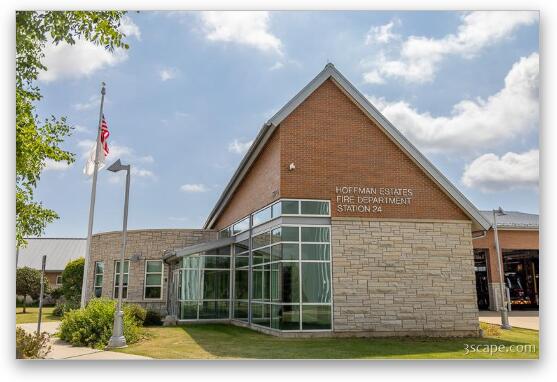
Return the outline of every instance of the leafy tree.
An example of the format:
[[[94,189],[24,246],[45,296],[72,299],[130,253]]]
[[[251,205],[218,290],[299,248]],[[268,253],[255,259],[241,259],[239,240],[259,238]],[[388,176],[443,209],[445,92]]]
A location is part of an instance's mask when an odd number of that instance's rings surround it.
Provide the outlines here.
[[[83,257],[68,262],[62,274],[62,293],[67,303],[69,303],[73,308],[77,308],[80,304],[82,283],[83,282],[84,266],[85,261]]]
[[[18,248],[26,244],[25,236],[41,236],[47,224],[58,218],[56,212],[43,206],[41,202],[34,200],[33,192],[36,187],[47,159],[59,162],[71,163],[76,159],[73,154],[61,148],[63,141],[72,131],[65,118],[52,116],[42,121],[35,112],[35,107],[42,97],[37,82],[40,71],[49,70],[42,62],[46,45],[64,42],[73,45],[78,38],[103,46],[111,52],[116,48],[129,48],[123,41],[125,35],[118,30],[122,18],[125,12],[117,11],[96,12],[92,11],[17,11],[16,16],[16,239]]]
[[[41,271],[28,267],[17,268],[16,275],[16,294],[23,297],[23,313],[26,313],[26,299],[28,295],[34,299],[38,298],[40,294],[41,280]],[[47,278],[45,276],[44,281],[44,294],[47,294],[49,291],[49,286]]]

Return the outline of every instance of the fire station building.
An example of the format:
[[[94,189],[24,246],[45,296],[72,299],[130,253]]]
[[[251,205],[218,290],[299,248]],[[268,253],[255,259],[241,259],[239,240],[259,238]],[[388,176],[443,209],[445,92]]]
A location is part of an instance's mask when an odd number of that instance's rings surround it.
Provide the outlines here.
[[[116,297],[118,277],[124,277],[124,298],[175,317],[181,322],[221,321],[283,336],[475,336],[479,333],[477,284],[486,273],[485,288],[488,307],[499,278],[491,265],[493,256],[490,216],[479,211],[332,65],[328,64],[320,73],[264,125],[209,215],[203,228],[129,231],[125,264],[119,264],[121,232],[100,233],[93,236],[87,297]],[[537,268],[524,260],[521,266],[527,276],[537,274]],[[537,229],[532,228],[526,235],[537,251]],[[516,257],[515,246],[503,247]]]

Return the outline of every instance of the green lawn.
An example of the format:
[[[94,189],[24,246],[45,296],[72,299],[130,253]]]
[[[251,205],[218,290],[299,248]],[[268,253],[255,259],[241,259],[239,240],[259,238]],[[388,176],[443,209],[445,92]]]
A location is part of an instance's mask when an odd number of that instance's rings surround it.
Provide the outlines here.
[[[38,322],[38,313],[39,309],[36,307],[26,307],[26,313],[23,313],[23,307],[16,307],[16,324],[33,323]],[[42,318],[42,322],[47,322],[56,321],[60,320],[60,317],[53,316],[52,313],[54,307],[43,307]]]
[[[259,333],[251,330],[230,325],[216,324],[193,324],[175,327],[157,327],[145,328],[145,340],[118,351],[161,359],[304,359],[365,359],[382,358],[405,359],[488,359],[511,358],[538,359],[539,355],[539,331],[514,328],[509,331],[494,330],[486,324],[481,324],[490,334],[483,338],[446,339],[374,338],[340,338],[294,339],[280,338]],[[476,352],[465,355],[465,345],[481,345],[483,350],[485,345],[498,345],[512,346],[529,344],[535,346],[535,352],[529,353],[508,352],[504,353],[498,352],[491,355],[487,352]]]

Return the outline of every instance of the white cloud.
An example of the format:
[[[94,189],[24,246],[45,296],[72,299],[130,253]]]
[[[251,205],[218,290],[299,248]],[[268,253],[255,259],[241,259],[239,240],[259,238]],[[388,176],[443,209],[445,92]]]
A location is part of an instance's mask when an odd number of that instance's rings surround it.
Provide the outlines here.
[[[264,52],[270,52],[282,55],[283,44],[280,39],[270,32],[270,16],[268,11],[207,11],[199,13],[203,26],[203,31],[207,40],[214,41],[230,42],[252,46]]]
[[[84,126],[77,124],[73,126],[75,132],[88,134],[92,133],[92,130],[85,126]]]
[[[233,142],[229,143],[228,150],[230,152],[237,154],[242,154],[246,153],[252,144],[253,140],[242,142],[237,139],[234,139]]]
[[[482,155],[466,165],[462,180],[463,184],[468,187],[477,188],[485,192],[492,192],[520,188],[537,188],[539,177],[539,150],[531,150],[524,153],[520,153],[509,152],[500,157],[492,153]]]
[[[385,81],[382,76],[381,76],[377,70],[373,70],[364,74],[364,80],[366,83],[375,84],[381,84],[385,83]]]
[[[511,69],[505,78],[505,85],[503,89],[486,99],[464,100],[454,105],[451,114],[447,116],[434,116],[427,112],[420,113],[405,101],[388,102],[381,98],[368,97],[373,104],[411,141],[425,151],[436,152],[460,151],[468,149],[473,152],[479,150],[497,146],[505,141],[511,141],[517,137],[535,129],[539,120],[539,57],[536,52],[527,57],[522,57]]]
[[[127,38],[134,37],[139,41],[141,41],[141,32],[139,28],[133,21],[130,17],[126,16],[124,16],[121,20],[121,24],[119,28],[119,31],[124,34]]]
[[[366,45],[373,44],[386,44],[393,40],[398,39],[399,35],[392,32],[393,27],[395,26],[395,22],[398,24],[398,19],[397,21],[392,21],[384,25],[371,27],[366,35],[366,39],[365,41]]]
[[[109,165],[115,160],[120,159],[125,163],[131,163],[131,174],[136,177],[144,178],[148,178],[153,180],[157,179],[156,175],[152,170],[144,168],[144,165],[152,164],[156,161],[152,155],[138,155],[135,150],[128,146],[120,145],[116,142],[109,139],[109,153],[105,160],[105,165]],[[91,139],[77,141],[78,148],[81,152],[81,160],[84,161],[90,156],[91,152],[94,148],[95,141]],[[123,178],[119,175],[110,173],[109,180],[112,183],[118,183]]]
[[[72,164],[68,164],[67,162],[63,161],[55,161],[49,158],[45,158],[44,166],[43,170],[46,171],[63,171],[67,170],[72,167]]]
[[[87,101],[83,102],[79,102],[72,105],[73,108],[78,111],[82,111],[87,110],[101,106],[100,105],[100,96],[98,95],[92,95]]]
[[[518,27],[535,23],[538,19],[538,13],[534,11],[477,11],[462,15],[462,22],[456,34],[449,34],[439,39],[429,38],[421,36],[411,36],[402,43],[398,59],[387,59],[384,51],[380,53],[374,63],[373,69],[383,77],[401,78],[405,81],[419,83],[429,82],[433,80],[441,62],[449,55],[457,55],[467,58],[471,58],[478,54],[481,50],[510,36]]]
[[[160,70],[159,70],[158,74],[160,79],[164,82],[173,79],[178,75],[179,71],[175,68],[164,68]]]
[[[202,193],[208,191],[208,188],[203,184],[185,184],[180,187],[180,191],[191,193]]]
[[[128,56],[126,49],[116,49],[112,52],[107,51],[102,45],[97,45],[85,40],[77,39],[73,45],[62,42],[53,45],[52,41],[47,41],[44,51],[45,56],[41,62],[47,67],[47,71],[41,71],[39,74],[39,80],[45,82],[50,82],[60,79],[75,79],[92,75],[93,73],[106,67],[114,66],[127,60]],[[130,36],[140,40],[140,32],[138,28],[128,16],[122,20],[120,30]]]
[[[269,70],[272,71],[280,69],[284,67],[284,63],[279,61],[277,62],[270,67]]]

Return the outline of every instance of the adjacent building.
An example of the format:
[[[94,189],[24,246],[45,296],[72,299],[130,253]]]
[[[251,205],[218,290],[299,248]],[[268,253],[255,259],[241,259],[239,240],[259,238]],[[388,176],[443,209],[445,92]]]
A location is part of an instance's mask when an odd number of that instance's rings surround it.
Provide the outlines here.
[[[42,269],[42,259],[43,255],[47,256],[45,267],[45,275],[51,287],[55,288],[61,286],[62,282],[62,273],[67,263],[80,257],[85,257],[86,249],[86,239],[80,238],[26,238],[28,245],[17,250],[17,268],[28,267],[40,270]]]
[[[475,208],[332,64],[328,64],[317,76],[264,125],[209,215],[203,228],[190,230],[138,230],[129,232],[125,264],[119,264],[121,232],[100,233],[93,236],[87,297],[116,297],[119,277],[124,277],[124,298],[184,321],[222,321],[281,336],[473,336],[478,334],[477,271],[474,248],[491,250],[489,217]],[[498,281],[490,267],[491,283]]]

